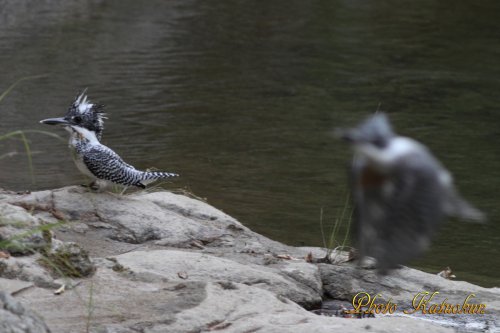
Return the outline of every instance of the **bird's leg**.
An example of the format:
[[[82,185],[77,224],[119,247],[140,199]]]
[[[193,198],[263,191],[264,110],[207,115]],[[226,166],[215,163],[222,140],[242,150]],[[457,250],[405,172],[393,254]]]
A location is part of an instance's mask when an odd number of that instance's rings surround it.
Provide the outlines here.
[[[89,185],[89,188],[94,191],[98,191],[100,188],[99,184],[98,184],[97,180],[92,181]]]

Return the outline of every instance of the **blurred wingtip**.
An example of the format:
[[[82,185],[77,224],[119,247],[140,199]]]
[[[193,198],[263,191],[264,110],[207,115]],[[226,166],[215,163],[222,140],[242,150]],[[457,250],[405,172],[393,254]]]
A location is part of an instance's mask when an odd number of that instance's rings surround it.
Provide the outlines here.
[[[476,209],[473,209],[473,211],[468,212],[467,215],[461,217],[464,219],[464,220],[469,222],[481,224],[486,224],[488,220],[486,214]]]
[[[455,217],[468,222],[483,224],[487,223],[487,218],[486,214],[481,211],[473,206],[464,199],[456,192],[452,198],[445,208],[445,211],[448,216]]]
[[[468,204],[463,204],[458,207],[456,211],[451,214],[449,214],[467,222],[481,224],[486,224],[487,222],[487,216],[481,211],[473,207]]]

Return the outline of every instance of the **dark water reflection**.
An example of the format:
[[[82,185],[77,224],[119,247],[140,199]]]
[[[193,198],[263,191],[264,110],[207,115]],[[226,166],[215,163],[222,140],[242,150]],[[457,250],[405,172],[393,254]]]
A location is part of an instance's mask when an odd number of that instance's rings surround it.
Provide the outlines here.
[[[330,135],[334,127],[351,125],[378,108],[388,112],[399,132],[419,139],[428,145],[453,172],[464,195],[491,216],[487,227],[453,221],[448,223],[426,257],[414,265],[436,272],[450,265],[458,277],[487,286],[500,285],[500,233],[497,189],[500,170],[498,111],[500,104],[500,4],[496,1],[467,2],[445,1],[225,1],[150,1],[146,3],[131,1],[53,1],[53,5],[5,6],[0,16],[0,91],[21,77],[48,72],[48,78],[24,82],[0,103],[0,134],[15,129],[53,130],[38,124],[39,119],[64,113],[76,91],[87,86],[92,99],[107,105],[109,119],[103,141],[139,168],[155,167],[181,173],[182,179],[167,188],[186,187],[255,230],[277,240],[296,245],[321,245],[320,210],[324,209],[324,223],[330,227],[343,208],[347,193],[345,169],[350,152]],[[0,159],[0,186],[15,190],[49,188],[82,182],[64,144],[46,136],[32,135],[37,185],[32,185],[20,141],[1,142],[0,155],[17,150],[20,154]]]

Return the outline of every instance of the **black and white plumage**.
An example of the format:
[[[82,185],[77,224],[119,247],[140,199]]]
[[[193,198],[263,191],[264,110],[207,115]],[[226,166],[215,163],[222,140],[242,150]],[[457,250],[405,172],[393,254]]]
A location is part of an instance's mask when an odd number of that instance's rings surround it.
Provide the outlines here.
[[[375,258],[379,269],[384,272],[419,256],[428,248],[432,239],[445,217],[455,217],[475,221],[484,221],[484,215],[461,198],[454,186],[452,176],[424,145],[410,138],[398,136],[394,133],[385,114],[378,113],[365,121],[355,128],[343,131],[341,137],[352,145],[355,152],[352,168],[352,190],[356,213],[353,232],[361,261],[366,255]]]
[[[75,133],[71,136],[70,145],[74,150],[77,162],[77,166],[81,172],[92,178],[99,179],[126,186],[135,186],[145,188],[145,182],[166,178],[176,177],[177,174],[165,172],[157,172],[141,171],[137,170],[132,166],[124,162],[119,155],[109,148],[98,141],[94,133],[84,128],[77,126],[70,126],[71,130]]]
[[[108,147],[100,143],[100,139],[104,128],[103,123],[103,119],[102,106],[97,106],[87,101],[87,97],[82,92],[75,100],[70,107],[65,117],[61,118],[53,118],[42,120],[41,123],[53,125],[63,125],[70,133],[69,145],[73,153],[75,163],[80,171],[94,180],[102,180],[126,186],[134,186],[145,188],[146,183],[156,180],[179,176],[174,173],[150,171],[141,171],[124,162],[121,157]]]
[[[63,119],[69,122],[94,132],[98,140],[101,141],[104,128],[104,119],[107,119],[106,115],[103,111],[104,105],[101,104],[91,103],[86,94],[86,89],[77,95],[68,109],[66,114]]]

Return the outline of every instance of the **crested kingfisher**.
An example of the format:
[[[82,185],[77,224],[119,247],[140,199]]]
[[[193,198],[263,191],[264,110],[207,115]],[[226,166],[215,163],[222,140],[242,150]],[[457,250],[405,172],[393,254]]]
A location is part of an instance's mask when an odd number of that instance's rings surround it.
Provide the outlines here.
[[[352,192],[355,210],[355,222],[353,226],[354,239],[361,262],[364,257],[369,256],[375,258],[380,272],[384,273],[388,270],[417,257],[429,247],[431,240],[445,217],[454,217],[479,222],[485,221],[485,216],[461,197],[455,188],[451,174],[432,154],[426,146],[410,138],[396,135],[393,131],[386,115],[382,113],[377,113],[354,128],[340,131],[340,137],[351,145],[355,151],[351,169]]]
[[[51,125],[61,125],[70,133],[69,146],[73,153],[73,158],[78,169],[84,174],[92,179],[94,185],[96,180],[101,180],[125,186],[133,186],[144,188],[146,183],[160,179],[175,177],[179,175],[174,173],[150,171],[141,171],[124,162],[120,156],[111,149],[100,143],[104,126],[105,115],[103,111],[103,105],[90,103],[84,91],[77,96],[70,106],[65,116],[60,118],[52,118],[41,120],[40,123]]]

